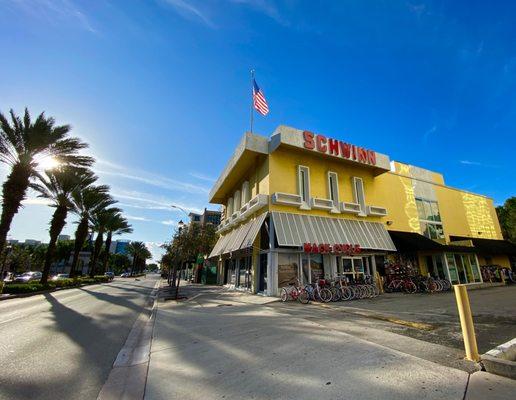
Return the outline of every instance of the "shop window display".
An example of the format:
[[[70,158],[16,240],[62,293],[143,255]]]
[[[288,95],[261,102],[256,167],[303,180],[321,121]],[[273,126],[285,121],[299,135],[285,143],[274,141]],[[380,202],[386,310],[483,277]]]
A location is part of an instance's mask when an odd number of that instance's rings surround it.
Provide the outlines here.
[[[278,256],[278,288],[286,286],[294,282],[298,278],[299,264],[299,254],[279,253]]]

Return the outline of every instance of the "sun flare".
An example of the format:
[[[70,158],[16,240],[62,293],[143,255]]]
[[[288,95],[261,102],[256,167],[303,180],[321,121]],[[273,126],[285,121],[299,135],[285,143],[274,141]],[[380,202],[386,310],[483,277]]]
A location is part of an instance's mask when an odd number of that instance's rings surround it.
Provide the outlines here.
[[[46,156],[48,157],[44,157],[39,160],[38,161],[38,168],[42,170],[51,170],[56,168],[61,164],[55,158],[51,156]]]

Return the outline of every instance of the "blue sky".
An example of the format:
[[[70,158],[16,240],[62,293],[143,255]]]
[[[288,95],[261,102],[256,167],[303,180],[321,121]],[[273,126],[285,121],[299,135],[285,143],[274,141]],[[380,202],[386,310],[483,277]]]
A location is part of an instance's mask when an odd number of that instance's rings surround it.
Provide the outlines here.
[[[444,173],[447,184],[491,196],[498,205],[516,192],[514,158],[516,143],[516,4],[511,2],[412,1],[132,0],[107,1],[53,0],[0,0],[0,110],[5,113],[10,107],[21,113],[26,105],[34,114],[44,111],[62,123],[71,123],[74,134],[91,143],[91,152],[99,159],[96,168],[102,182],[109,184],[136,231],[129,237],[156,245],[170,238],[177,221],[186,216],[168,206],[173,203],[195,211],[207,206],[208,191],[249,124],[250,83],[249,69],[256,68],[257,80],[269,101],[270,116],[256,118],[255,131],[268,135],[281,123],[339,138],[386,153],[394,159]],[[33,193],[13,223],[11,238],[46,240],[51,209],[35,200]],[[72,217],[64,233],[73,233]]]

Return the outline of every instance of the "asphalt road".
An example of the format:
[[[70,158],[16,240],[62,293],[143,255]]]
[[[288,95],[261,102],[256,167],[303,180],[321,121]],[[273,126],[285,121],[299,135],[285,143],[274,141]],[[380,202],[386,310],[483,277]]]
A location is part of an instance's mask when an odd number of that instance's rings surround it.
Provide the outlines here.
[[[0,399],[95,399],[107,378],[117,354],[123,345],[137,317],[142,310],[148,297],[155,285],[158,277],[149,275],[146,279],[116,279],[110,284],[94,285],[24,298],[0,301]]]

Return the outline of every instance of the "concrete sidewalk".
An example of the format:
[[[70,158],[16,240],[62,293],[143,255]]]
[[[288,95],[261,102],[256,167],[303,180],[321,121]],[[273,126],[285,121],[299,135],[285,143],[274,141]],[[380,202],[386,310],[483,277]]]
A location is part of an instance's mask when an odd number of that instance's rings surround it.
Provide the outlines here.
[[[515,391],[514,381],[492,378],[491,374],[471,375],[464,371],[446,366],[359,338],[314,321],[291,314],[269,304],[273,299],[224,290],[220,287],[187,285],[181,291],[189,297],[182,302],[165,301],[159,302],[154,331],[145,397],[150,400],[175,398],[186,399],[248,399],[300,399],[308,398],[329,399],[355,398],[366,399],[390,398],[403,399],[463,399],[470,381],[467,399],[477,399],[475,393],[490,392],[489,398],[512,398],[506,395]]]

